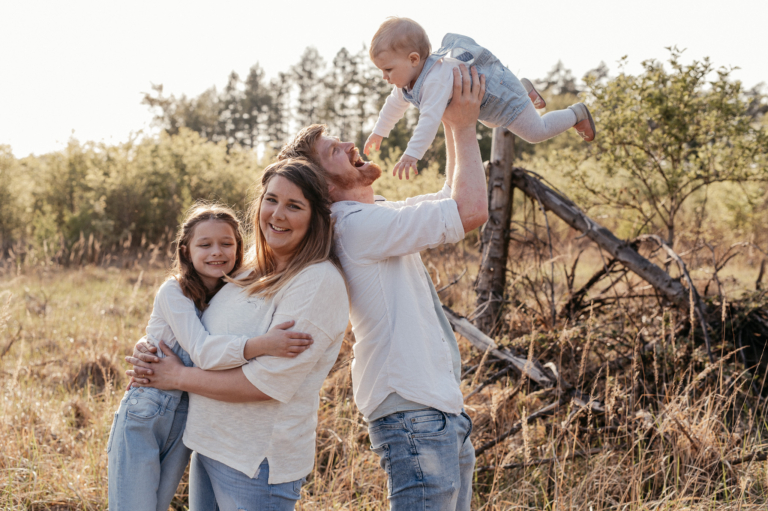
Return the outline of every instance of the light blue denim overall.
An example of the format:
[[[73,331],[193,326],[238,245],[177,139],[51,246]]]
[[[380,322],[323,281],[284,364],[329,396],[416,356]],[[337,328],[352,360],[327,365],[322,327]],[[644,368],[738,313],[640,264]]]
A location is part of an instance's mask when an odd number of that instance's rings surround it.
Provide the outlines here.
[[[468,66],[476,66],[478,73],[486,76],[486,91],[481,103],[479,120],[489,127],[509,126],[516,118],[531,102],[524,87],[516,76],[497,59],[491,52],[468,37],[449,33],[443,39],[440,48],[429,56],[418,79],[410,91],[402,90],[404,99],[420,109],[420,92],[425,78],[432,66],[442,57],[450,57],[462,61]]]
[[[108,458],[108,498],[110,511],[167,511],[189,460],[191,452],[182,442],[188,411],[188,394],[180,390],[165,391],[147,387],[129,389],[125,394],[115,415],[107,446]],[[173,349],[187,367],[194,366],[188,354],[177,342]]]

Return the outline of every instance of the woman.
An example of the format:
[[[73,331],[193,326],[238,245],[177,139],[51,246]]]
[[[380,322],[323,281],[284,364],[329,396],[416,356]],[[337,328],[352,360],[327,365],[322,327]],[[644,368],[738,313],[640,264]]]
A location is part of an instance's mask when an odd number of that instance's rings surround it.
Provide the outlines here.
[[[294,358],[260,357],[239,368],[221,371],[209,371],[186,367],[164,346],[160,347],[167,356],[150,365],[152,375],[137,369],[128,372],[141,384],[161,389],[180,389],[190,393],[189,412],[183,440],[194,452],[190,472],[190,510],[210,509],[213,494],[221,510],[250,509],[293,510],[303,479],[313,469],[319,391],[338,354],[348,318],[349,306],[345,283],[332,250],[333,234],[327,183],[313,164],[305,160],[285,160],[269,166],[262,177],[262,193],[253,204],[252,214],[255,239],[245,271],[218,292],[201,319],[210,334],[258,335],[287,320],[295,320],[294,329],[311,335],[314,342],[306,351]],[[138,366],[150,366],[130,356],[128,361]]]

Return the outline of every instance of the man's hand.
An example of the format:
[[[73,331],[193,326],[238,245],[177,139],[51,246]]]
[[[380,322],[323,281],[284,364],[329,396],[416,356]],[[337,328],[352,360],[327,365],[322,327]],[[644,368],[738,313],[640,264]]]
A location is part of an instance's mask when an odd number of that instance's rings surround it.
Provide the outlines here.
[[[364,153],[366,156],[370,156],[372,150],[377,151],[380,149],[380,145],[383,137],[372,132],[367,139],[364,146]]]
[[[475,126],[479,115],[480,106],[485,92],[485,75],[479,76],[475,67],[471,67],[471,76],[464,64],[459,65],[460,70],[453,68],[453,93],[451,102],[444,112],[442,119],[444,123],[455,130]]]
[[[413,171],[414,175],[418,174],[416,163],[418,159],[407,155],[403,155],[400,160],[395,166],[393,170],[393,176],[397,174],[400,179],[402,179],[403,171],[405,171],[406,179],[409,179],[411,169]]]

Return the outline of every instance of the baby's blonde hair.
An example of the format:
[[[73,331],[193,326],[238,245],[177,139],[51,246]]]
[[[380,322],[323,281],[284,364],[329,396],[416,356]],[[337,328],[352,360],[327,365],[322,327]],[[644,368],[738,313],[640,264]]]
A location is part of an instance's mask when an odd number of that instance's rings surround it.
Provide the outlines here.
[[[369,55],[372,60],[378,55],[385,51],[407,52],[409,54],[412,52],[417,52],[423,61],[428,57],[431,52],[431,46],[425,30],[416,22],[408,18],[402,17],[389,17],[382,24],[374,35],[370,45]]]

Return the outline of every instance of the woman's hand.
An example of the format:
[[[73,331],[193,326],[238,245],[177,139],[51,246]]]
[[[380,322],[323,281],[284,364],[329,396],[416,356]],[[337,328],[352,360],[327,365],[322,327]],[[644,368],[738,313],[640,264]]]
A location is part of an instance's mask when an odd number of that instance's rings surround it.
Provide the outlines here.
[[[313,342],[311,335],[303,333],[288,330],[296,323],[292,320],[277,325],[273,327],[264,335],[249,339],[246,344],[244,352],[244,358],[249,359],[255,358],[259,356],[268,355],[287,358],[293,358],[309,348]]]
[[[186,368],[181,360],[164,342],[160,341],[160,349],[165,354],[164,358],[155,357],[157,362],[152,363],[152,368],[150,374],[138,375],[135,370],[129,370],[125,373],[134,379],[133,386],[150,386],[162,390],[172,390],[181,388],[181,379],[183,372]],[[138,368],[146,367],[144,361],[138,358],[132,357],[126,357],[126,361]]]
[[[135,345],[132,357],[125,357],[125,361],[135,360],[139,360],[141,364],[134,364],[133,369],[126,372],[131,378],[126,387],[126,391],[135,386],[140,386],[135,384],[147,384],[148,380],[144,376],[153,374],[149,364],[154,363],[159,361],[159,357],[154,355],[157,351],[156,347],[146,341],[146,337],[142,337]]]

